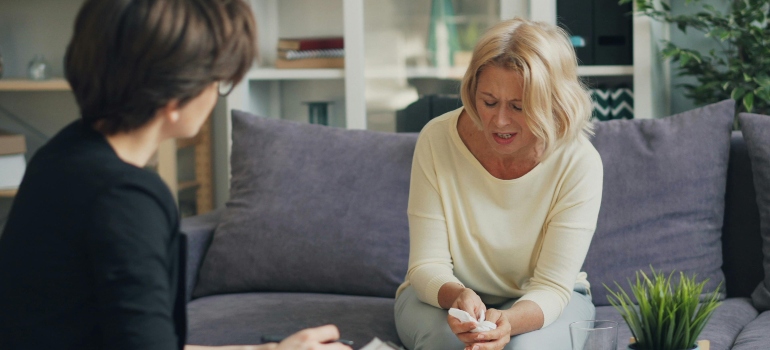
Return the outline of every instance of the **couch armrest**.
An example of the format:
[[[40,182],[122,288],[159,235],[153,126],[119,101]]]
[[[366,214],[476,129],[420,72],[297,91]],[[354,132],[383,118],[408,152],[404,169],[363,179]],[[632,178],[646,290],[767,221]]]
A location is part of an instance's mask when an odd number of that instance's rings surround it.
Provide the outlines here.
[[[197,283],[199,269],[213,237],[214,231],[220,220],[223,210],[218,210],[205,214],[182,219],[180,230],[187,238],[186,280],[186,293],[188,301],[191,299],[193,289]]]

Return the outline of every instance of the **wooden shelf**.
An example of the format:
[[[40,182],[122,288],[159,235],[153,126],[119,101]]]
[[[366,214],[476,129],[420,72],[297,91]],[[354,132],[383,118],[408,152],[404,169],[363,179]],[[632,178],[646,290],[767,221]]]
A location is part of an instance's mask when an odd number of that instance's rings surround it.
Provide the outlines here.
[[[13,189],[9,190],[7,189],[4,189],[0,190],[0,198],[12,198],[16,195],[18,190],[17,189]]]
[[[633,76],[634,72],[634,66],[578,66],[578,75],[581,76]]]
[[[52,79],[41,81],[35,81],[27,79],[0,79],[0,91],[69,91],[71,89],[67,81],[58,77],[57,79]]]
[[[247,75],[247,80],[303,80],[326,79],[344,79],[344,69],[340,68],[296,69],[257,68],[251,70]]]
[[[200,182],[194,180],[190,181],[178,182],[178,191],[181,191],[189,189],[196,188],[200,186]]]

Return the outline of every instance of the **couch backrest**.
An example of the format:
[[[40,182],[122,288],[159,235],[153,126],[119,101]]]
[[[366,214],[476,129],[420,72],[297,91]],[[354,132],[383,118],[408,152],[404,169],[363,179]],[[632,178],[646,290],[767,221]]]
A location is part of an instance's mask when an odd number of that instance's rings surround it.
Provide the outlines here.
[[[740,130],[732,133],[725,202],[725,211],[724,224],[722,232],[723,270],[725,277],[728,297],[750,297],[753,290],[763,278],[764,274],[762,264],[763,255],[762,250],[762,241],[760,233],[759,214],[750,161],[746,145]]]
[[[736,131],[732,133],[727,172],[724,217],[721,239],[722,250],[722,270],[725,276],[725,286],[728,297],[749,297],[764,275],[762,265],[763,255],[759,224],[759,213],[756,200],[750,162],[747,149],[741,133]],[[391,259],[396,258],[399,272],[405,267],[408,250],[407,245],[398,246],[396,255],[389,249]],[[197,270],[210,238],[207,232],[204,243],[191,245],[197,247],[197,258],[191,259],[193,269]],[[398,167],[408,173],[408,154]],[[404,197],[408,191],[408,183],[398,188]],[[589,280],[596,282],[593,289],[603,288],[600,281],[596,281],[589,276]],[[407,232],[400,232],[398,242],[404,240]],[[214,224],[204,230],[210,232]],[[401,213],[405,210],[402,208],[395,210]],[[192,278],[189,290],[195,282]],[[196,276],[198,271],[193,271],[192,276]],[[404,275],[395,273],[396,278]]]

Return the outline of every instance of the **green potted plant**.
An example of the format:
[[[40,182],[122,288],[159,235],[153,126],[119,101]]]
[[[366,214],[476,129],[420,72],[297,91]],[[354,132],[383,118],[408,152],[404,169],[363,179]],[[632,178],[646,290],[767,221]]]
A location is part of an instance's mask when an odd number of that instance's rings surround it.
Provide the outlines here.
[[[655,20],[674,24],[683,32],[690,28],[703,32],[706,37],[712,38],[718,42],[721,49],[702,52],[681,47],[669,41],[664,41],[665,47],[662,52],[664,58],[669,58],[678,63],[678,75],[695,77],[699,84],[681,84],[685,91],[685,96],[702,105],[732,98],[739,104],[736,113],[744,111],[770,115],[770,28],[768,19],[770,10],[770,3],[766,0],[729,0],[729,10],[723,12],[708,4],[702,4],[702,10],[694,14],[672,16],[670,6],[659,0],[634,0],[637,13],[647,16]],[[700,3],[700,0],[686,0],[685,4]],[[633,0],[620,0],[621,4],[628,3]]]
[[[629,345],[627,349],[640,350],[673,350],[698,349],[697,339],[714,311],[721,303],[719,299],[721,285],[713,292],[700,299],[707,280],[699,283],[695,282],[695,276],[687,277],[681,271],[679,281],[674,285],[672,279],[674,272],[667,276],[661,272],[657,272],[651,267],[651,277],[641,270],[636,273],[636,283],[629,281],[630,295],[616,282],[617,292],[604,285],[610,293],[608,300],[617,309],[629,327],[636,342]]]

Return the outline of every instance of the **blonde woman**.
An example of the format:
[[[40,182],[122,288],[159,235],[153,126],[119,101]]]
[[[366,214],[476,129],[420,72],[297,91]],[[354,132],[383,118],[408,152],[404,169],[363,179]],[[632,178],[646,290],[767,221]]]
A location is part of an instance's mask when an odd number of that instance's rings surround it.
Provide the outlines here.
[[[599,154],[589,141],[591,105],[590,97],[578,78],[576,56],[564,31],[552,25],[513,18],[494,26],[478,41],[460,89],[464,107],[435,118],[421,132],[414,155],[408,211],[411,243],[409,265],[405,282],[398,290],[395,311],[397,330],[402,341],[409,349],[570,349],[568,323],[595,317],[586,274],[580,271],[595,229],[601,201],[603,169]],[[446,312],[450,307],[463,310],[478,319],[482,316],[497,326],[493,331],[471,332],[479,324],[460,321]]]

